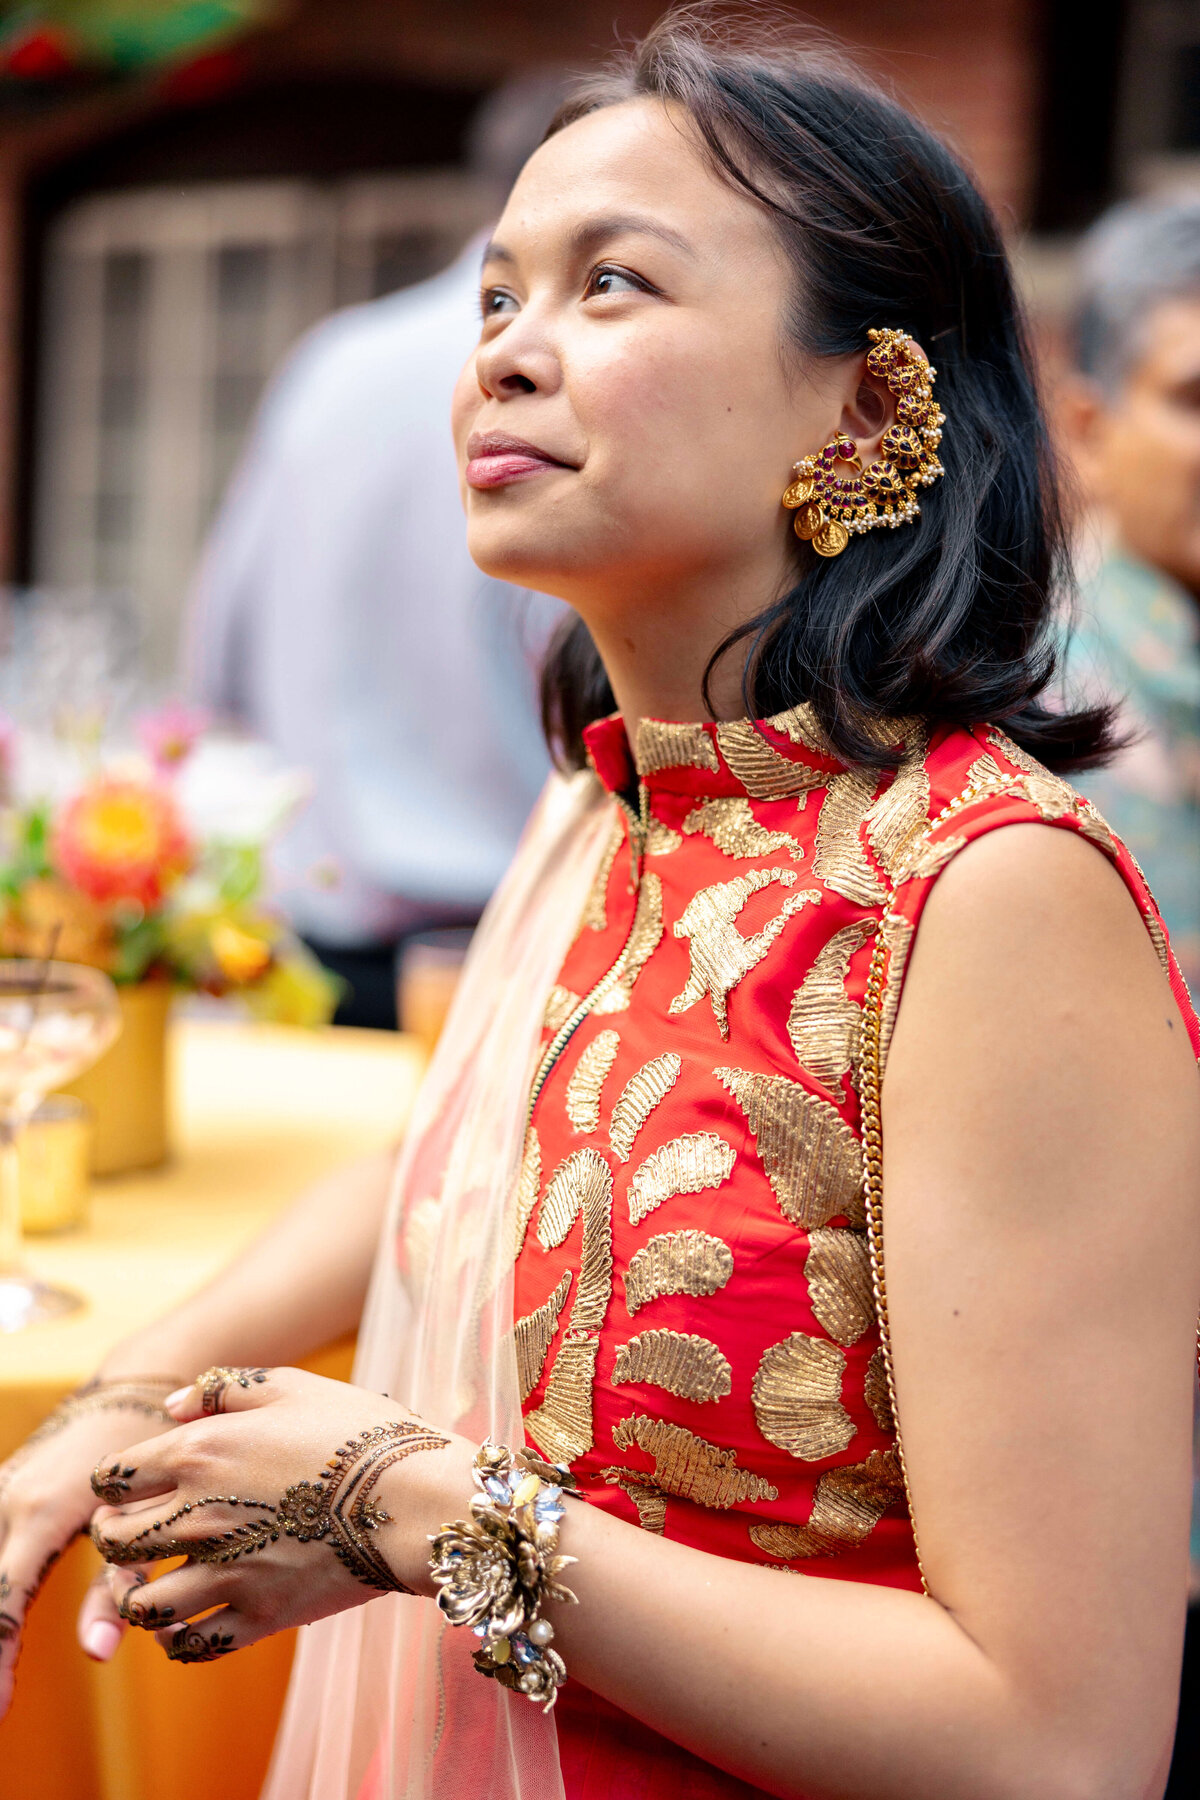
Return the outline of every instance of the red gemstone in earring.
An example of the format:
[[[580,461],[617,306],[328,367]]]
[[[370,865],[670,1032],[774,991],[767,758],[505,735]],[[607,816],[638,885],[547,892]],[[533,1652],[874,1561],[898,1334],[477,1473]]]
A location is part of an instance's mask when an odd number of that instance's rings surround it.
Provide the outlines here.
[[[857,454],[856,443],[848,438],[842,438],[837,447],[838,453],[844,460],[852,460]]]

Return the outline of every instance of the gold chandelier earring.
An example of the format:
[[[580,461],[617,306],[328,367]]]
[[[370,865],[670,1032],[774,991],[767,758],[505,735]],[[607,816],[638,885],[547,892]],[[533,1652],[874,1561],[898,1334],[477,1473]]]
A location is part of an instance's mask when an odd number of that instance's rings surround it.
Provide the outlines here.
[[[866,358],[869,372],[885,381],[896,402],[896,421],[883,433],[879,456],[864,469],[854,440],[839,431],[818,451],[793,465],[793,480],[782,497],[783,506],[793,511],[793,527],[798,537],[811,542],[818,554],[829,558],[841,554],[852,535],[883,525],[893,527],[916,520],[920,511],[916,492],[945,473],[937,455],[945,420],[931,393],[937,370],[913,352],[907,333],[893,328],[875,328],[867,333],[872,346]]]

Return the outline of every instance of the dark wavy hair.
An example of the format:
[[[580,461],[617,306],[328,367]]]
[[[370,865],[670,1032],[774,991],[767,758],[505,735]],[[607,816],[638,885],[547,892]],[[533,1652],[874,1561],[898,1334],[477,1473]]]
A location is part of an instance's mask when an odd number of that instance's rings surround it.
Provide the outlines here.
[[[708,4],[674,9],[637,46],[581,85],[552,121],[547,136],[598,109],[643,96],[684,108],[718,174],[764,206],[792,265],[796,281],[784,325],[792,349],[803,357],[840,356],[867,349],[870,326],[899,326],[923,344],[937,368],[936,396],[948,419],[940,452],[946,476],[924,491],[916,524],[860,536],[836,559],[799,549],[795,585],[717,645],[705,676],[704,699],[717,661],[743,644],[743,698],[749,717],[765,716],[810,701],[837,755],[849,763],[886,764],[872,720],[909,716],[961,725],[1000,722],[1016,742],[1056,770],[1094,766],[1115,748],[1110,708],[1070,712],[1044,703],[1054,671],[1054,600],[1068,590],[1069,561],[1054,461],[1038,396],[1027,335],[998,224],[970,177],[944,144],[824,39],[762,16],[730,25]],[[606,673],[583,621],[567,621],[550,647],[542,675],[542,718],[548,741],[563,766],[583,765],[582,728],[615,707]]]

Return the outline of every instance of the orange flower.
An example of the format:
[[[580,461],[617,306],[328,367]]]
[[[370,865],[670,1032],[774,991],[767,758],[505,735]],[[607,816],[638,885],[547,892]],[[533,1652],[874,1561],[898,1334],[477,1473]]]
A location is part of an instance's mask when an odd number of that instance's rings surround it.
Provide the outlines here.
[[[68,803],[57,822],[54,833],[54,861],[64,878],[95,900],[103,902],[135,901],[150,911],[160,905],[165,894],[189,868],[192,852],[183,823],[171,797],[161,789],[132,780],[101,779]]]
[[[227,921],[221,921],[214,926],[210,938],[213,954],[222,975],[234,985],[243,985],[255,980],[262,975],[271,962],[272,952],[270,944]]]

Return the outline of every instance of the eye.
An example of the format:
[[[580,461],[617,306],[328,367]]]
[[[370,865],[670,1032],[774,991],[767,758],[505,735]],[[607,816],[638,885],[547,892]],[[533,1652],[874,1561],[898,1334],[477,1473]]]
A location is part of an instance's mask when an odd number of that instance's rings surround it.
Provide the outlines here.
[[[585,297],[618,295],[652,291],[647,283],[627,270],[613,265],[602,264],[590,272],[585,290]]]
[[[485,287],[481,290],[479,303],[481,317],[485,321],[495,317],[500,317],[517,310],[517,301],[511,293],[501,288],[493,287]]]

